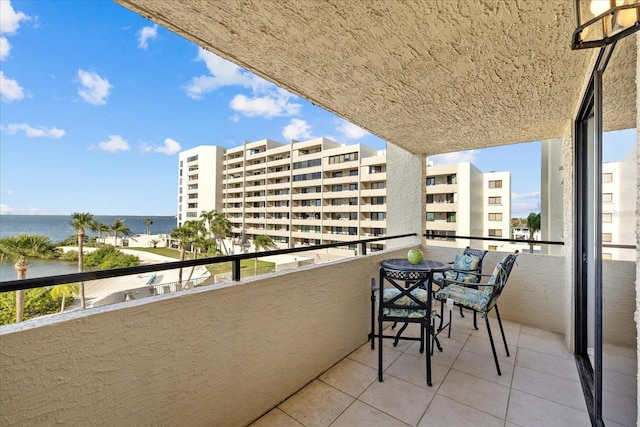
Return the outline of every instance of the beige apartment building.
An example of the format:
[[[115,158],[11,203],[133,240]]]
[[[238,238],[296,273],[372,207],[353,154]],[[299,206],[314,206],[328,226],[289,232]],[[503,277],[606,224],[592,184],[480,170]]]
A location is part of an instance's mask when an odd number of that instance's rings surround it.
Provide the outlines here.
[[[448,237],[454,235],[476,237],[510,238],[511,198],[511,172],[495,172],[483,173],[470,162],[442,165],[434,165],[427,160],[426,197],[426,231],[438,236],[436,239],[439,246],[447,245],[461,247],[469,245],[490,250],[503,250],[505,242],[459,239],[455,240]]]
[[[207,146],[203,145],[179,153],[178,188],[178,196],[177,225],[181,226],[185,221],[198,219],[202,211],[221,210],[222,206],[221,190],[222,184],[222,170],[221,166],[225,149],[217,146]]]
[[[180,177],[178,226],[189,219],[197,219],[202,211],[215,209],[225,214],[231,223],[233,243],[249,246],[256,235],[269,235],[281,248],[344,242],[386,235],[386,153],[360,144],[344,145],[325,137],[285,144],[267,139],[245,143],[241,146],[229,149],[210,146],[201,146],[180,153]],[[510,172],[483,173],[470,162],[450,165],[428,166],[426,182],[426,230],[440,235],[445,245],[449,235],[502,237],[509,238],[511,190]],[[451,239],[450,246],[484,245],[479,241]],[[485,242],[484,248],[496,250],[502,247],[502,242]],[[382,250],[385,246],[383,242],[368,244],[368,251]],[[356,245],[348,245],[349,249],[357,251]]]

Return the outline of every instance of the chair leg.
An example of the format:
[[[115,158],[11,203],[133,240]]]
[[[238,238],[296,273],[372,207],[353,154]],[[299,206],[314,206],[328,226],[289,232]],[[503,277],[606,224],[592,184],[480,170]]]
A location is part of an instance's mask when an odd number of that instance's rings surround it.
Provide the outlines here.
[[[473,313],[474,319],[474,326],[475,330],[478,330],[477,321],[477,312],[474,311]]]
[[[383,323],[379,317],[378,324],[379,330],[378,337],[379,341],[378,342],[378,378],[379,382],[383,382]]]
[[[495,307],[496,314],[500,328],[507,356],[510,357],[510,355],[508,347],[506,338],[501,320],[498,309],[497,304]]]
[[[490,340],[491,345],[495,363],[496,365],[497,371],[499,376],[501,376],[501,372],[494,343],[490,327],[488,315],[484,314],[487,329]]]
[[[463,319],[464,318],[463,309],[460,305],[459,309],[460,311],[460,315]]]
[[[422,325],[427,332],[425,341],[426,343],[426,349],[425,353],[426,361],[426,377],[428,386],[432,387],[431,358],[431,353],[430,344],[431,338],[430,334],[434,331],[431,331],[431,319],[429,318],[424,321]]]
[[[371,330],[369,338],[370,338],[371,342],[371,349],[375,349],[375,337],[376,339],[375,330],[375,296],[374,291],[372,291],[371,296]],[[375,284],[374,279],[372,279],[372,284]]]

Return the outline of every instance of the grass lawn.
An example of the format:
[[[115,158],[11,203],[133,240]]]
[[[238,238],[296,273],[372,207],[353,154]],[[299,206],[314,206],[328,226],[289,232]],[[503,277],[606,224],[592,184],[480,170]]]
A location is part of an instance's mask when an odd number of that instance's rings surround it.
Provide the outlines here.
[[[180,250],[164,247],[160,248],[138,247],[128,247],[127,249],[151,253],[163,256],[175,258],[176,260],[180,260]],[[232,271],[232,262],[223,262],[214,264],[206,265],[206,267],[212,275],[227,273]],[[241,277],[249,277],[255,275],[255,260],[249,259],[241,260]],[[258,271],[272,271],[276,268],[274,263],[266,262],[258,260]],[[193,254],[187,252],[186,259],[193,259]]]

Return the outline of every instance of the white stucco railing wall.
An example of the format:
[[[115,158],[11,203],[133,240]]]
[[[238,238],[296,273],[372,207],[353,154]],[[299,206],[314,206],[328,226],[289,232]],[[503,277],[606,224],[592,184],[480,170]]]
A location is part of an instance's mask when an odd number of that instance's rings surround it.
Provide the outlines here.
[[[247,425],[293,394],[367,341],[370,324],[370,281],[377,277],[380,260],[405,256],[410,247],[406,247],[262,276],[218,289],[206,287],[78,312],[46,317],[0,328],[0,425],[50,425],[54,424],[105,425],[177,425],[187,423],[192,426]],[[562,280],[564,257],[535,254],[521,254],[500,300],[500,311],[503,318],[540,328],[563,332],[564,318],[571,305],[563,296],[563,289],[572,285]],[[458,248],[423,247],[426,258],[444,261],[452,260]],[[633,287],[633,262],[623,269],[613,264],[617,282]],[[489,273],[505,253],[491,252],[485,257],[484,273]],[[629,298],[631,307],[628,319],[633,319],[633,298]]]

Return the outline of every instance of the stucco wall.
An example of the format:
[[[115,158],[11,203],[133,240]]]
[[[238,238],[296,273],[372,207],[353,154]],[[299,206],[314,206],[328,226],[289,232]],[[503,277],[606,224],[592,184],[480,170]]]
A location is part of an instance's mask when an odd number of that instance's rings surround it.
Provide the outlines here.
[[[367,341],[370,315],[370,279],[375,276],[380,260],[393,254],[388,252],[303,268],[294,272],[278,273],[217,290],[204,288],[101,308],[82,313],[70,313],[2,329],[0,333],[0,425],[147,425],[234,426],[247,424],[285,399]]]
[[[181,425],[247,425],[298,390],[367,341],[370,317],[370,282],[383,258],[404,257],[409,247],[271,274],[219,289],[201,288],[91,310],[48,317],[0,328],[0,425]],[[572,285],[562,280],[565,260],[561,257],[525,253],[520,255],[499,304],[502,318],[545,329],[563,332],[564,318],[571,305],[563,297],[563,289]],[[423,247],[426,258],[445,261],[452,260],[458,248]],[[484,273],[489,273],[505,253],[491,252],[485,257]],[[633,287],[626,274],[617,280]],[[614,264],[612,270],[623,271]]]

